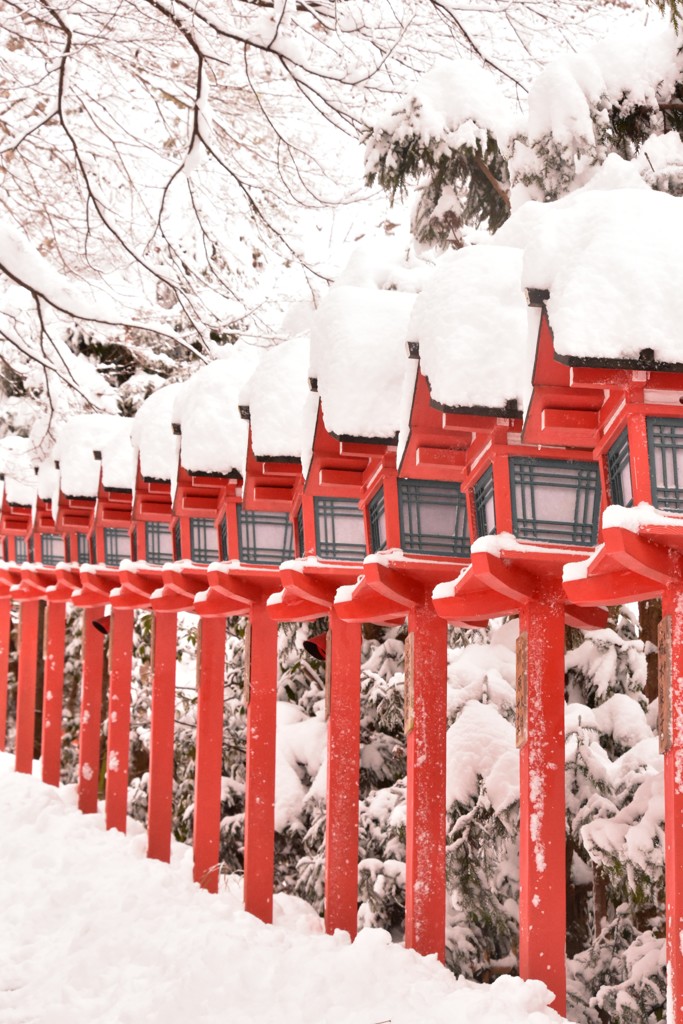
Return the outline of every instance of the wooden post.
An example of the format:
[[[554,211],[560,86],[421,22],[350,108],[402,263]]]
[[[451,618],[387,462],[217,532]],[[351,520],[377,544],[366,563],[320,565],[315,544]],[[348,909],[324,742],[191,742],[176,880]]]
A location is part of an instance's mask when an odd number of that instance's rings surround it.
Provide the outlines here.
[[[2,597],[0,601],[0,751],[4,751],[6,743],[7,717],[8,685],[9,660],[11,627],[11,599]]]
[[[79,742],[78,807],[84,813],[96,813],[97,807],[100,761],[100,734],[104,664],[104,635],[94,627],[93,623],[104,616],[103,606],[83,609],[82,636],[83,658]]]
[[[355,937],[357,929],[358,883],[359,778],[360,740],[360,684],[361,626],[341,621],[332,607],[329,614],[329,632],[327,642],[327,675],[330,691],[328,695],[329,709],[328,730],[325,888],[325,924],[328,934],[340,929]]]
[[[274,873],[274,817],[276,717],[278,666],[278,624],[267,614],[265,604],[253,605],[245,648],[245,695],[247,699],[246,805],[245,812],[244,885],[244,909],[267,923],[272,922],[272,912]]]
[[[197,658],[197,684],[198,690],[193,845],[194,851],[194,880],[210,892],[217,892],[218,886],[223,727],[226,619],[222,617],[200,619]]]
[[[442,962],[445,955],[445,909],[446,903],[445,848],[446,827],[447,623],[434,612],[431,602],[426,601],[410,611],[408,618],[410,641],[408,645],[410,664],[406,664],[407,740],[408,774],[406,856],[406,906],[405,945],[424,955],[436,953]]]
[[[520,936],[519,968],[522,979],[541,979],[556,996],[552,1007],[564,1016],[566,1000],[565,948],[566,944],[565,778],[564,759],[564,604],[557,595],[548,595],[547,600],[530,601],[520,611],[520,630],[526,650],[525,666],[520,669],[525,678],[517,681],[526,691],[526,701],[518,701],[518,742],[522,743],[520,757]],[[526,717],[524,724],[519,721],[520,713]]]
[[[663,599],[663,618],[660,636],[663,641],[660,648],[660,748],[664,753],[665,819],[665,858],[666,936],[668,973],[667,986],[667,1024],[683,1024],[683,886],[683,780],[681,768],[683,761],[683,654],[683,587],[679,584],[666,589]]]
[[[109,693],[106,768],[105,817],[107,829],[114,828],[125,833],[126,829],[129,753],[130,747],[130,710],[134,612],[130,609],[112,609],[109,638]]]
[[[175,706],[175,687],[177,644],[177,616],[175,612],[154,612],[152,644],[152,687],[148,811],[148,857],[169,862],[172,826],[172,808],[174,764]]]
[[[65,644],[65,602],[48,602],[46,608],[43,704],[42,729],[42,778],[45,783],[58,786],[60,782]]]
[[[18,677],[16,723],[15,768],[17,772],[31,774],[34,750],[38,645],[40,600],[30,600],[20,603],[20,618],[18,648]]]

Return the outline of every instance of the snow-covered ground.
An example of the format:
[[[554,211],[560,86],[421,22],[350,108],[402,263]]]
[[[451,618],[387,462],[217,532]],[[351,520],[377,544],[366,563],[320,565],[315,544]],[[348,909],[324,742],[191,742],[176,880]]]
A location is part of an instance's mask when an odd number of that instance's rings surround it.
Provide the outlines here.
[[[145,860],[145,835],[134,822],[132,837],[104,831],[103,816],[82,816],[76,808],[74,788],[53,789],[32,778],[13,774],[13,758],[0,753],[0,1021],[5,1024],[201,1024],[225,1021],[235,1024],[337,1024],[558,1024],[562,1019],[546,1006],[550,995],[542,984],[504,977],[487,987],[457,980],[432,958],[425,959],[392,943],[386,931],[364,929],[352,945],[345,934],[324,936],[317,916],[298,899],[283,896],[276,897],[276,927],[267,926],[241,910],[238,887],[230,883],[218,897],[201,892],[191,881],[191,850],[175,844],[171,866]]]

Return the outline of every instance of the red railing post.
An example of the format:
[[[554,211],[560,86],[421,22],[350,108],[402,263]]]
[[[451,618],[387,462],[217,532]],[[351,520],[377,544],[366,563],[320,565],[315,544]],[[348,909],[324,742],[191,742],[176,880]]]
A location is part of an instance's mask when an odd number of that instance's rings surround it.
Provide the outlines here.
[[[667,617],[671,616],[671,638],[666,654],[670,656],[669,666],[663,667],[660,661],[660,669],[667,692],[660,691],[660,721],[664,752],[665,818],[665,881],[667,968],[667,1023],[672,1024],[683,1024],[683,870],[683,718],[680,711],[683,706],[683,588],[680,583],[667,589],[663,597],[663,626]],[[660,659],[665,656],[660,643]]]
[[[253,605],[250,617],[250,637],[248,657],[248,684],[245,834],[244,873],[244,901],[246,910],[268,923],[272,921],[274,873],[274,821],[276,714],[278,667],[278,624],[269,616],[263,603]]]
[[[16,726],[15,767],[17,772],[31,774],[34,751],[36,707],[37,664],[38,656],[40,604],[39,600],[21,601],[18,649],[18,676]]]
[[[226,621],[223,616],[200,618],[197,658],[197,684],[198,690],[193,843],[194,853],[194,880],[209,891],[216,892],[218,888],[223,725]]]
[[[446,895],[445,862],[446,827],[447,623],[433,611],[430,600],[411,609],[408,616],[409,640],[406,665],[407,737],[408,779],[407,784],[406,887],[405,945],[424,955],[436,953],[442,961],[445,954],[445,917]]]
[[[128,776],[130,741],[130,711],[134,613],[132,609],[116,609],[112,609],[109,637],[109,694],[106,765],[105,810],[106,827],[126,832]]]
[[[177,616],[175,612],[157,611],[153,613],[152,638],[152,686],[148,812],[148,857],[168,862],[170,859],[174,765],[175,705],[175,687],[177,655]]]
[[[6,743],[7,717],[8,683],[9,661],[11,626],[11,599],[2,597],[0,601],[0,751],[4,751]]]
[[[104,635],[92,624],[103,617],[104,611],[102,606],[84,609],[82,629],[83,660],[79,739],[78,808],[85,813],[95,813],[97,809],[100,763],[100,741],[104,664]]]
[[[357,928],[360,736],[360,680],[361,628],[358,624],[343,622],[332,607],[329,613],[329,631],[327,643],[328,676],[330,689],[328,697],[329,716],[328,723],[325,894],[325,926],[329,934],[340,928],[355,937]]]
[[[566,969],[565,965],[566,923],[565,759],[564,698],[565,610],[563,601],[555,595],[544,601],[532,601],[520,608],[520,632],[526,634],[527,698],[526,741],[520,749],[520,934],[519,967],[522,979],[541,979],[556,996],[552,1007],[563,1016],[566,1002]]]
[[[62,730],[66,614],[65,602],[50,602],[46,605],[43,705],[41,749],[42,763],[42,778],[45,783],[58,786],[60,781]]]

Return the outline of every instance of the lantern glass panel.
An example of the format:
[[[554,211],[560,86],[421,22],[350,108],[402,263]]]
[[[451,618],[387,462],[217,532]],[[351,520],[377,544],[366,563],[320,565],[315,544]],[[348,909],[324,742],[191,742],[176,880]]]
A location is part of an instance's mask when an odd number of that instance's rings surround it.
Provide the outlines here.
[[[77,535],[77,556],[79,564],[86,564],[91,561],[89,540],[87,534],[80,532]]]
[[[663,510],[679,512],[683,511],[683,420],[647,418],[647,426],[653,506]]]
[[[386,522],[384,490],[381,486],[368,504],[368,509],[370,540],[371,551],[376,552],[386,548]]]
[[[473,492],[477,533],[479,537],[496,534],[496,525],[494,495],[493,474],[492,468],[490,466],[476,484]]]
[[[173,548],[173,537],[169,526],[166,522],[154,521],[147,521],[145,525],[146,560],[151,564],[159,565],[172,562],[174,557]]]
[[[633,499],[632,482],[630,466],[630,455],[627,430],[625,429],[610,449],[607,455],[607,464],[611,503],[629,508],[633,505]]]
[[[191,561],[201,564],[208,564],[219,560],[218,539],[218,533],[214,521],[207,518],[191,518],[190,526]]]
[[[50,533],[41,535],[41,560],[44,565],[54,566],[66,560],[66,552],[65,539],[59,534]]]
[[[107,566],[117,567],[123,559],[130,558],[131,554],[130,536],[127,530],[119,528],[104,527],[104,536],[105,562]]]
[[[19,536],[15,536],[15,561],[18,563],[27,561],[28,552],[27,547],[26,538]]]
[[[244,563],[278,565],[294,557],[293,533],[291,521],[287,513],[250,511],[238,508],[240,559]]]
[[[596,463],[542,459],[510,458],[513,533],[520,539],[577,546],[592,546],[596,544],[600,501],[599,471]]]
[[[361,561],[366,555],[364,517],[356,502],[351,499],[314,497],[317,554],[321,558],[335,560]]]
[[[470,549],[470,541],[465,497],[456,482],[425,481],[398,479],[398,489],[401,523],[401,546],[404,552],[449,557],[468,557]]]

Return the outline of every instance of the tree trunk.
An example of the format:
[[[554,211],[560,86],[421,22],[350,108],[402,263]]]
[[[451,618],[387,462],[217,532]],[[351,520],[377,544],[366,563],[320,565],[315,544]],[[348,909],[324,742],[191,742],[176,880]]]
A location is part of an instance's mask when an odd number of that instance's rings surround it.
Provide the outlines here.
[[[662,605],[660,597],[653,599],[639,602],[640,636],[643,641],[652,645],[653,650],[646,654],[647,670],[647,678],[644,693],[649,702],[656,699],[658,695],[658,657],[656,648],[658,644],[658,628],[662,618]]]

